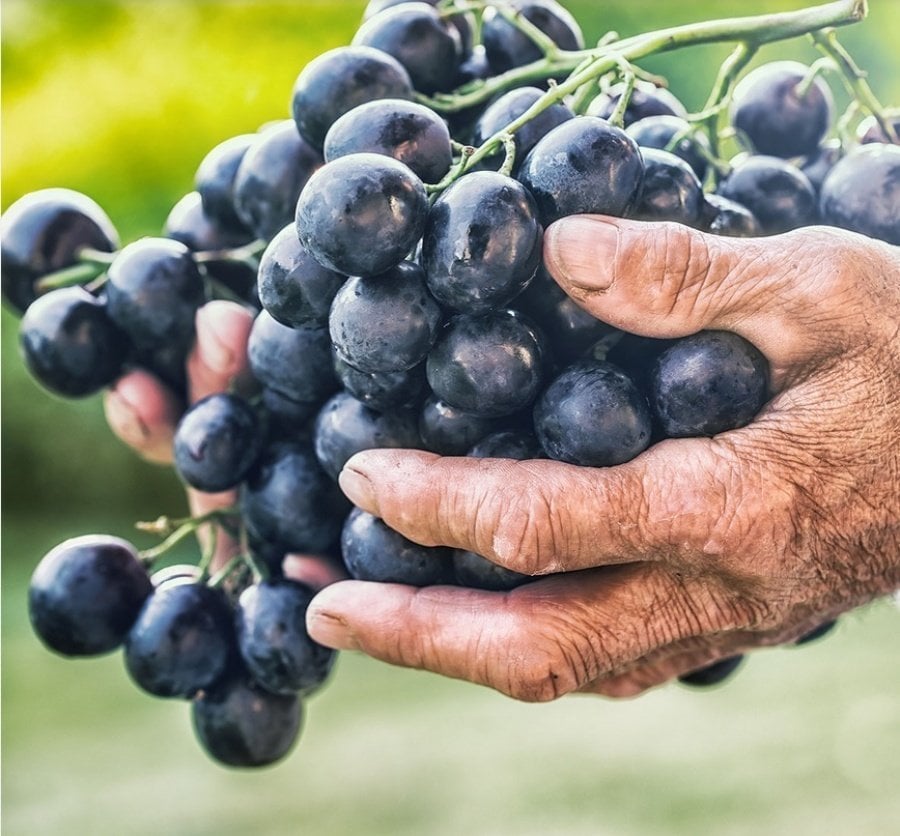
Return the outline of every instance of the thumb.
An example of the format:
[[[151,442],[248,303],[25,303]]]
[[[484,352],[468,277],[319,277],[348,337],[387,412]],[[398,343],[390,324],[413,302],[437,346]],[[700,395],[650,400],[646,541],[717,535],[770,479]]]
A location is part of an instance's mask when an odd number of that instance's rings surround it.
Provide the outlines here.
[[[565,218],[549,226],[545,238],[544,258],[548,269],[564,290],[594,316],[624,330],[644,336],[666,338],[686,336],[705,329],[732,330],[754,343],[767,357],[776,372],[822,355],[822,341],[834,339],[835,305],[847,303],[848,251],[857,246],[838,231],[811,227],[783,235],[753,239],[723,238],[674,223],[651,223],[584,214]]]

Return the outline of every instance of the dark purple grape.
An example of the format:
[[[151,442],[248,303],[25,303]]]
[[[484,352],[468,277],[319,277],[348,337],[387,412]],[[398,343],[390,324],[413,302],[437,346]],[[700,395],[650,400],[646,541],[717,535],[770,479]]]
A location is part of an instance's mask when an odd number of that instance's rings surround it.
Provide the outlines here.
[[[314,433],[314,444],[316,456],[322,467],[333,479],[337,479],[346,462],[355,454],[367,449],[382,448],[421,448],[416,414],[406,409],[380,413],[370,409],[347,393],[339,393],[325,404],[317,417]]]
[[[244,478],[258,458],[262,442],[256,414],[247,402],[235,395],[224,393],[217,393],[198,401],[183,415],[175,431],[173,446],[175,470],[185,483],[203,492],[220,492],[236,487]]]
[[[66,656],[90,656],[111,652],[121,645],[146,599],[152,593],[152,584],[134,546],[118,538],[102,535],[89,535],[68,540],[56,546],[42,558],[31,578],[28,595],[29,616],[35,633],[49,649]]]
[[[265,427],[265,436],[269,441],[311,442],[313,421],[321,405],[319,401],[297,401],[282,393],[263,386],[261,397]]]
[[[502,16],[495,7],[489,6],[483,11],[482,38],[490,64],[495,74],[539,60],[544,55],[534,41]],[[574,17],[562,6],[553,0],[514,0],[508,5],[552,39],[563,50],[577,50],[585,47],[581,29]]]
[[[814,153],[832,124],[833,100],[829,87],[819,74],[804,95],[800,96],[797,89],[806,79],[810,68],[802,63],[791,61],[775,61],[760,66],[749,72],[735,87],[731,108],[731,122],[735,129],[747,138],[757,153],[784,158],[804,156]]]
[[[293,220],[297,200],[308,181],[324,162],[319,152],[301,137],[289,119],[262,131],[244,155],[234,180],[234,204],[238,217],[258,238],[268,241]]]
[[[306,445],[282,443],[269,447],[242,487],[241,494],[241,509],[247,525],[257,537],[288,552],[307,554],[326,554],[337,538],[348,504],[334,482],[321,468],[312,449]]]
[[[337,389],[339,385],[333,370],[330,338],[326,327],[314,325],[293,328],[283,325],[264,311],[257,316],[251,330],[247,347],[249,364],[255,378],[266,387],[275,390],[295,402],[321,403]]]
[[[706,194],[704,198],[704,204],[701,210],[701,227],[714,234],[735,237],[754,237],[760,235],[761,231],[758,221],[750,210],[735,201],[728,199],[716,194]]]
[[[337,356],[361,372],[380,373],[405,371],[422,362],[434,343],[442,320],[441,309],[428,291],[423,270],[416,263],[406,261],[380,275],[348,280],[335,297],[329,319],[331,340]]]
[[[459,13],[446,18],[456,27],[460,40],[462,56],[469,56],[473,49],[474,21],[471,13]],[[409,0],[370,0],[364,10],[363,19],[365,21],[387,9],[409,2]],[[429,6],[436,7],[442,0],[424,0]]]
[[[844,228],[886,241],[891,244],[900,245],[900,146],[874,143],[855,148],[836,164],[821,186],[820,204],[823,221],[827,224]]]
[[[523,162],[518,178],[532,194],[538,206],[540,220],[545,227],[559,218],[572,214],[592,213],[622,216],[627,212],[639,195],[644,171],[643,162],[636,142],[621,130],[598,118],[578,117],[556,127],[538,142]]]
[[[659,356],[653,371],[650,388],[650,402],[666,436],[672,438],[711,436],[746,425],[754,418],[767,400],[769,377],[767,361],[755,346],[737,334],[723,331],[705,331],[679,340]]]
[[[650,82],[639,80],[635,85],[624,115],[624,123],[626,127],[646,118],[660,116],[674,116],[684,120],[688,114],[685,107],[671,92]],[[587,110],[587,115],[607,119],[613,114],[625,89],[625,82],[614,85],[593,100]]]
[[[479,146],[497,133],[505,130],[508,125],[521,116],[545,93],[537,87],[521,87],[507,92],[491,103],[476,122],[472,142],[475,147]],[[555,103],[524,125],[513,134],[516,151],[514,174],[524,159],[538,141],[558,125],[575,117],[574,111],[563,103]],[[502,148],[498,155],[497,165],[499,166],[502,156]]]
[[[108,252],[114,252],[120,245],[117,232],[101,207],[91,199],[78,192],[61,188],[50,188],[27,194],[9,206],[0,218],[0,290],[5,301],[16,311],[22,312],[38,297],[34,282],[48,274],[78,263],[78,252],[86,247]]]
[[[324,145],[324,157],[327,162],[354,153],[368,152],[389,156],[407,165],[425,183],[437,183],[447,174],[452,162],[451,140],[447,124],[433,111],[422,105],[400,99],[385,99],[363,104],[344,114],[329,129]]]
[[[644,175],[640,196],[633,211],[634,216],[646,220],[671,221],[693,226],[699,221],[703,200],[702,186],[695,172],[687,162],[669,152],[653,148],[644,148],[642,152]]]
[[[815,191],[807,177],[794,165],[776,157],[753,155],[736,165],[718,187],[719,194],[745,206],[756,218],[763,234],[775,234],[816,223],[818,219]]]
[[[398,409],[412,408],[420,403],[424,398],[427,388],[424,362],[404,371],[367,373],[358,370],[336,357],[335,362],[335,371],[348,393],[369,408],[379,412],[387,412]]]
[[[346,277],[322,266],[303,246],[298,239],[295,226],[291,223],[283,229],[273,238],[260,259],[257,279],[259,298],[264,309],[277,321],[292,328],[326,324],[333,299]]]
[[[333,666],[335,651],[319,644],[310,637],[306,628],[306,612],[315,592],[303,584],[287,579],[274,579],[253,584],[241,593],[236,610],[236,623],[238,646],[245,666],[256,682],[271,693],[289,695],[293,693],[310,694],[323,684]]]
[[[534,408],[534,428],[544,450],[550,458],[579,465],[599,467],[621,464],[634,458],[650,444],[652,427],[650,411],[645,399],[630,378],[617,367],[607,362],[583,360],[570,366],[545,389]]]
[[[482,437],[467,453],[468,457],[481,458],[502,458],[518,460],[523,460],[545,458],[544,452],[539,442],[533,433],[520,430],[501,430]]]
[[[462,46],[457,28],[428,3],[408,2],[385,9],[372,16],[361,25],[353,39],[352,45],[376,48],[395,58],[407,71],[414,87],[419,92],[428,94],[451,89],[462,57]]]
[[[857,128],[857,135],[861,144],[880,143],[889,143],[889,138],[874,115],[870,115],[861,121]],[[896,135],[900,138],[900,115],[887,115],[887,120],[892,127]]]
[[[163,238],[145,238],[123,247],[109,268],[105,288],[109,316],[130,338],[142,358],[155,356],[162,359],[171,356],[173,373],[183,366],[184,357],[193,342],[196,311],[207,300],[203,280],[188,248],[176,241]]]
[[[202,160],[195,175],[195,189],[200,195],[205,215],[226,230],[236,230],[239,234],[246,232],[246,228],[235,211],[234,186],[237,171],[247,151],[257,141],[257,136],[251,133],[232,137],[215,146]]]
[[[554,360],[568,364],[581,356],[596,343],[616,331],[613,327],[597,319],[566,294],[541,264],[534,279],[512,303],[535,323],[546,337],[545,346],[550,348]]]
[[[673,115],[657,115],[643,118],[630,124],[625,131],[643,148],[653,148],[670,151],[688,163],[702,183],[706,175],[710,152],[709,141],[703,132],[692,132],[690,124],[683,118]],[[683,135],[671,150],[669,146],[678,135]]]
[[[322,265],[343,274],[357,276],[372,276],[396,266],[411,252],[422,235],[428,208],[428,201],[422,181],[405,165],[391,158],[376,154],[360,153],[342,157],[327,164],[312,177],[301,195],[296,208],[297,231],[301,242]]]
[[[453,552],[452,558],[455,580],[458,585],[478,589],[493,591],[508,591],[535,579],[531,576],[516,572],[494,563],[474,552],[457,550]]]
[[[496,311],[481,316],[459,315],[450,320],[427,359],[426,372],[429,384],[436,395],[450,405],[483,417],[501,417],[511,415],[528,406],[537,395],[543,381],[544,369],[544,354],[541,340],[535,329],[525,318],[513,311]]]
[[[357,508],[350,513],[344,525],[341,538],[342,555],[346,566],[351,576],[359,580],[406,584],[418,587],[446,583],[450,580],[452,573],[452,551],[444,547],[427,547],[411,541],[387,526],[382,520]]]
[[[816,193],[820,192],[822,184],[831,170],[844,154],[841,142],[836,138],[822,143],[815,152],[804,160],[800,168],[810,181]]]
[[[125,640],[124,657],[126,668],[133,681],[142,689],[155,696],[189,698],[216,683],[226,671],[235,647],[234,627],[230,605],[222,591],[199,583],[174,583],[157,587],[147,599]]]
[[[454,84],[454,89],[475,81],[483,81],[491,77],[492,73],[483,44],[478,44],[472,48],[471,52],[465,60],[459,66]],[[460,111],[456,111],[447,115],[452,128],[456,125],[461,114],[467,116],[484,111],[483,105],[477,105]],[[458,135],[454,129],[453,136]]]
[[[407,72],[398,61],[381,50],[363,46],[348,46],[329,50],[311,61],[298,76],[293,90],[292,113],[300,135],[315,148],[322,148],[327,132],[336,120],[345,113],[366,102],[389,98],[411,100],[413,96],[412,82]]]
[[[822,623],[817,627],[804,634],[794,641],[794,645],[801,646],[818,640],[832,632],[837,625],[837,620],[829,620]]]
[[[499,173],[483,171],[466,175],[451,185],[430,208],[424,232],[422,258],[430,290],[441,303],[462,312],[474,314],[486,312],[504,305],[524,289],[532,279],[540,263],[542,233],[533,199],[520,183]]]
[[[702,687],[717,685],[732,675],[744,660],[744,655],[737,655],[725,658],[694,671],[677,677],[680,683],[691,686]]]
[[[64,397],[74,398],[88,396],[111,384],[120,374],[129,349],[128,338],[109,317],[105,303],[80,287],[69,287],[55,290],[39,298],[28,307],[19,325],[19,339],[24,362],[32,376],[49,391]]]
[[[205,215],[199,193],[195,191],[187,194],[175,204],[167,217],[163,230],[163,236],[180,242],[193,252],[227,251],[250,243],[254,239],[250,231],[236,232],[225,230]],[[258,309],[259,305],[256,292],[257,271],[255,266],[246,260],[232,257],[223,252],[220,257],[204,259],[203,269],[209,277]]]
[[[303,718],[303,705],[296,695],[286,696],[273,694],[261,689],[245,672],[231,676],[216,687],[206,690],[192,702],[192,721],[196,737],[209,756],[223,765],[235,767],[262,767],[272,764],[286,756],[298,740]]]
[[[497,419],[481,417],[453,407],[433,395],[426,400],[418,419],[418,430],[425,449],[446,456],[464,456],[475,443],[489,433],[497,429],[499,423]]]

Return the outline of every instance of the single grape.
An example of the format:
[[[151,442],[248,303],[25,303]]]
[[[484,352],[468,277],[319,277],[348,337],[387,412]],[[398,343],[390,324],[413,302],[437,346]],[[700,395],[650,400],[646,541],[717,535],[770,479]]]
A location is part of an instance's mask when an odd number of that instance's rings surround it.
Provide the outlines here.
[[[633,211],[634,216],[646,220],[671,221],[693,226],[699,221],[703,200],[702,186],[695,172],[687,162],[669,152],[653,148],[642,149],[644,175],[640,196]]]
[[[564,122],[545,135],[534,147],[522,164],[518,178],[531,193],[537,204],[541,223],[545,226],[562,217],[575,214],[592,213],[622,216],[630,209],[640,192],[644,169],[640,151],[635,141],[621,130],[602,119],[584,116]]]
[[[704,203],[701,209],[701,227],[714,234],[736,237],[755,237],[762,233],[758,222],[751,211],[737,202],[713,193],[704,195]]]
[[[482,38],[491,67],[495,75],[532,62],[544,57],[541,50],[530,37],[504,18],[494,6],[488,5],[483,14]],[[553,0],[513,0],[508,5],[543,32],[562,49],[575,50],[584,48],[584,39],[580,26],[572,15],[561,5]]]
[[[417,406],[425,397],[427,386],[424,361],[405,371],[368,373],[357,370],[336,356],[335,361],[335,371],[347,392],[367,407],[378,412],[385,412]]]
[[[684,120],[688,114],[683,104],[667,89],[658,87],[651,82],[638,80],[635,85],[624,114],[624,123],[626,127],[646,118],[660,116],[673,116]],[[609,120],[615,110],[625,89],[624,81],[613,85],[594,99],[588,108],[587,115]]]
[[[293,328],[281,324],[264,310],[256,318],[251,329],[247,347],[249,364],[255,378],[266,387],[274,390],[293,401],[320,404],[339,387],[333,370],[330,338],[326,326],[312,325]]]
[[[258,458],[262,443],[256,414],[247,402],[233,394],[217,393],[198,401],[183,415],[176,428],[173,445],[175,470],[185,483],[203,492],[220,492],[236,487],[244,478]]]
[[[455,26],[460,40],[462,55],[469,56],[473,49],[473,31],[475,24],[472,14],[463,12],[449,16],[447,20]],[[409,0],[370,0],[364,10],[363,19],[365,21],[386,9],[409,2]],[[430,6],[437,7],[442,0],[423,0]]]
[[[809,156],[804,160],[800,168],[810,181],[816,193],[820,193],[822,184],[834,166],[844,155],[843,147],[839,139],[832,139],[824,142]]]
[[[432,395],[426,399],[418,418],[418,430],[425,449],[446,456],[464,456],[477,441],[498,428],[500,422],[496,419],[483,417],[458,409]]]
[[[314,433],[314,445],[317,458],[323,468],[333,479],[337,479],[346,462],[356,453],[367,449],[380,448],[421,448],[421,440],[418,432],[416,415],[412,411],[399,409],[391,412],[380,413],[370,409],[347,393],[339,393],[325,404],[317,417]]]
[[[295,126],[289,119],[261,131],[244,155],[234,179],[233,189],[235,210],[239,218],[258,238],[268,241],[291,222],[299,195],[311,177],[324,163],[319,152],[298,134]]]
[[[817,627],[806,633],[794,641],[795,646],[801,646],[818,640],[822,638],[826,635],[832,632],[837,625],[837,620],[829,620],[822,623]]]
[[[853,150],[837,163],[822,184],[820,203],[823,221],[830,225],[837,226],[883,240],[891,244],[900,245],[900,146],[876,143],[861,146]]]
[[[452,556],[453,567],[456,583],[461,586],[492,591],[508,591],[535,579],[531,576],[516,572],[492,562],[477,553],[469,551],[455,550]]]
[[[401,262],[422,237],[429,202],[422,181],[406,166],[390,157],[360,152],[342,157],[327,164],[312,177],[301,195],[296,208],[297,233],[304,247],[324,266],[343,274],[357,276],[370,276],[382,273]]]
[[[422,362],[435,341],[442,319],[442,311],[426,287],[424,271],[416,263],[406,261],[377,276],[349,279],[335,296],[329,319],[330,336],[337,356],[361,372],[384,373],[405,371]]]
[[[293,222],[283,228],[270,242],[260,259],[257,278],[259,298],[264,309],[281,324],[294,328],[306,326],[326,325],[333,298],[347,277],[321,266],[300,243]]]
[[[119,538],[102,535],[88,535],[67,540],[55,547],[42,558],[31,578],[28,594],[29,616],[35,633],[49,649],[66,656],[90,656],[111,652],[121,645],[153,587],[133,545]]]
[[[732,675],[744,660],[744,655],[735,655],[710,664],[704,667],[678,677],[680,683],[691,686],[702,687],[717,685]]]
[[[17,312],[22,313],[38,297],[34,282],[48,274],[77,264],[79,251],[86,247],[108,252],[114,252],[119,246],[118,234],[103,209],[89,197],[70,189],[52,188],[29,193],[10,205],[0,217],[0,290],[5,301]]]
[[[463,54],[458,29],[432,6],[422,2],[409,2],[386,8],[366,20],[357,31],[352,42],[352,46],[365,46],[378,49],[395,58],[407,71],[415,89],[426,94],[450,90]]]
[[[236,610],[236,625],[238,645],[243,662],[256,683],[271,693],[286,695],[297,693],[307,695],[318,689],[324,682],[332,668],[336,654],[334,650],[320,645],[309,636],[306,627],[306,612],[315,592],[303,584],[287,579],[273,579],[253,584],[241,593]]]
[[[527,407],[537,395],[543,381],[544,369],[544,352],[541,340],[535,328],[521,315],[512,311],[496,311],[481,316],[459,315],[450,320],[427,358],[426,371],[429,384],[436,395],[450,405],[483,417],[501,417],[511,415]]]
[[[319,401],[297,401],[274,389],[263,387],[261,394],[262,412],[266,441],[310,442],[312,437],[312,425],[321,405]]]
[[[518,460],[523,460],[545,458],[545,454],[536,436],[531,431],[515,430],[501,430],[489,434],[481,438],[467,453],[468,457],[483,458],[504,458]]]
[[[284,547],[284,551],[304,554],[324,554],[336,542],[348,505],[337,486],[321,468],[312,449],[307,444],[277,443],[267,448],[241,489],[240,504],[245,522],[254,535],[274,546]]]
[[[499,173],[483,171],[466,175],[451,185],[430,208],[424,232],[422,258],[430,290],[441,303],[458,311],[472,314],[483,313],[504,305],[524,289],[532,279],[540,263],[542,234],[534,200],[520,183]]]
[[[124,657],[126,668],[133,681],[142,689],[155,696],[188,698],[213,685],[223,676],[232,657],[235,645],[231,608],[223,592],[201,583],[159,585],[147,599],[125,640]]]
[[[235,211],[234,194],[234,184],[238,169],[247,151],[257,140],[257,135],[246,134],[232,137],[218,144],[202,160],[195,175],[195,189],[200,194],[204,213],[224,230],[233,230],[240,234],[248,231]]]
[[[344,114],[330,128],[324,142],[324,157],[327,162],[354,153],[366,152],[389,156],[405,164],[425,183],[437,183],[447,174],[452,162],[451,138],[446,122],[432,110],[420,104],[400,99],[384,99],[363,104]]]
[[[748,157],[733,167],[732,171],[719,185],[718,194],[745,206],[756,218],[764,234],[774,234],[816,223],[819,217],[817,209],[815,192],[808,178],[794,165],[776,157],[755,155]]]
[[[24,362],[32,376],[49,391],[64,397],[74,398],[88,396],[111,384],[121,374],[130,346],[125,334],[109,317],[106,304],[83,288],[77,286],[54,290],[39,298],[28,307],[19,325],[19,339]]]
[[[659,356],[653,371],[650,387],[650,402],[666,436],[673,438],[709,436],[744,426],[754,418],[768,398],[768,362],[755,346],[737,334],[723,331],[705,331],[679,340]]]
[[[322,148],[327,132],[337,119],[345,113],[366,102],[389,98],[411,100],[413,96],[412,82],[407,72],[395,58],[378,49],[362,46],[337,47],[324,53],[308,64],[297,78],[292,94],[292,113],[300,135],[315,148]]]
[[[536,87],[520,87],[507,92],[490,103],[479,118],[475,125],[472,145],[477,147],[496,134],[506,130],[507,126],[522,115],[544,95],[544,91]],[[547,108],[516,131],[513,135],[516,152],[513,173],[517,171],[524,159],[538,141],[556,126],[575,117],[574,112],[565,103],[556,103]],[[497,157],[497,168],[502,163],[502,148]]]
[[[691,125],[684,118],[673,115],[662,115],[648,116],[630,123],[626,131],[638,144],[642,148],[653,148],[669,151],[687,162],[695,172],[699,180],[703,182],[707,172],[710,153],[709,141],[703,132],[691,130]],[[677,136],[681,136],[672,148],[670,146]]]
[[[349,515],[344,525],[341,538],[342,555],[347,568],[352,577],[359,580],[406,584],[419,587],[449,582],[452,571],[452,552],[449,548],[424,546],[411,541],[387,526],[382,520],[356,508]]]
[[[650,444],[652,427],[650,411],[645,398],[626,374],[611,363],[592,360],[582,360],[570,366],[550,383],[536,403],[534,411],[534,429],[544,451],[553,459],[586,466],[602,467],[624,463],[634,458]]]
[[[245,673],[236,673],[214,688],[204,690],[192,703],[192,723],[198,741],[209,756],[223,765],[235,767],[261,767],[270,765],[284,758],[296,743],[302,726],[303,712],[302,703],[296,695],[286,696],[273,694],[264,690]]]
[[[795,61],[775,61],[756,67],[740,80],[734,90],[730,114],[732,126],[747,138],[759,154],[788,158],[812,154],[824,138],[832,122],[833,100],[830,89],[819,74],[801,96],[799,91],[808,75],[810,67]]]

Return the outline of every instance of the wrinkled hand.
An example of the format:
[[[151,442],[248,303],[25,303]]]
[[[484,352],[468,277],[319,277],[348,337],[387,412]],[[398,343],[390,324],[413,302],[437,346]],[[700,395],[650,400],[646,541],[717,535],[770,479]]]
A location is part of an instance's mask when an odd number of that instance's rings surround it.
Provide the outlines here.
[[[161,464],[171,464],[173,459],[172,442],[182,408],[179,398],[154,376],[144,370],[135,370],[121,377],[106,395],[104,404],[108,423],[115,434],[146,460]],[[189,398],[191,404],[211,394],[229,390],[234,384],[239,389],[250,377],[247,356],[247,342],[253,319],[251,311],[233,302],[212,301],[199,310],[196,319],[196,342],[187,363]],[[340,577],[332,562],[315,557],[292,555],[287,558],[284,568],[288,575],[319,589]],[[212,494],[186,488],[191,515],[196,516],[234,505],[237,499],[236,490]],[[236,551],[237,543],[220,533],[212,566],[219,569]],[[204,536],[206,531],[202,528],[197,534]]]
[[[369,450],[348,461],[340,485],[354,502],[416,542],[473,550],[510,569],[546,577],[504,594],[438,586],[424,589],[346,580],[319,592],[307,616],[312,637],[334,647],[359,649],[379,659],[479,682],[523,700],[546,700],[577,690],[624,697],[748,648],[785,642],[900,584],[900,250],[839,230],[811,228],[772,238],[745,240],[712,237],[678,226],[576,216],[547,230],[544,260],[563,288],[594,315],[625,330],[652,337],[678,337],[704,329],[734,330],[757,345],[771,362],[774,397],[750,426],[709,439],[666,440],[621,467],[594,469],[541,460],[527,462],[438,457],[421,451]]]

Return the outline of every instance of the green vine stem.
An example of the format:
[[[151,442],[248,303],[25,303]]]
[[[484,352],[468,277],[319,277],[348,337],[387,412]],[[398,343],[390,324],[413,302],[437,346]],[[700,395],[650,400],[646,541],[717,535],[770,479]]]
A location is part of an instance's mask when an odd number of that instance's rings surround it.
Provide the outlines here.
[[[97,280],[106,270],[106,266],[91,262],[76,264],[48,274],[40,279],[35,284],[35,289],[39,295],[58,289],[79,285],[83,285]]]
[[[218,509],[199,516],[173,520],[167,517],[161,517],[151,522],[136,522],[136,529],[166,537],[164,541],[155,547],[138,552],[141,559],[146,565],[151,565],[159,558],[183,540],[192,535],[203,525],[210,524],[226,525],[239,515],[239,511],[235,506],[222,509]]]
[[[499,3],[495,5],[497,13],[528,37],[538,47],[549,62],[553,62],[561,51],[556,42],[524,16],[521,11],[505,3]]]
[[[629,68],[623,67],[621,71],[622,78],[624,85],[622,92],[608,120],[610,124],[616,127],[624,128],[624,124],[625,114],[633,96],[637,79],[635,72]]]
[[[739,42],[740,48],[731,56],[731,65],[741,65],[762,44],[809,34],[819,30],[863,20],[867,11],[866,0],[837,0],[831,3],[785,13],[726,19],[679,26],[639,35],[615,42],[614,49],[604,47],[591,50],[559,51],[555,60],[542,59],[525,66],[513,69],[484,83],[471,92],[419,98],[438,112],[450,113],[481,104],[495,95],[513,87],[539,80],[568,75],[565,80],[551,88],[523,114],[484,142],[449,175],[439,185],[444,188],[473,165],[496,153],[502,147],[504,134],[512,134],[554,104],[575,93],[585,84],[617,68],[624,61],[632,62],[644,57],[685,47],[716,42]],[[739,69],[720,73],[721,84],[717,81],[714,94],[719,87],[730,87]],[[707,118],[718,117],[720,106]]]
[[[506,176],[511,176],[515,164],[516,152],[516,146],[514,137],[510,134],[505,134],[502,139],[504,150],[504,161],[498,172]]]
[[[882,105],[875,96],[867,81],[866,74],[855,62],[851,56],[838,40],[835,30],[829,27],[819,31],[810,32],[813,41],[818,49],[827,57],[833,60],[839,69],[849,93],[863,108],[874,116],[882,130],[892,143],[897,144],[900,140]]]

